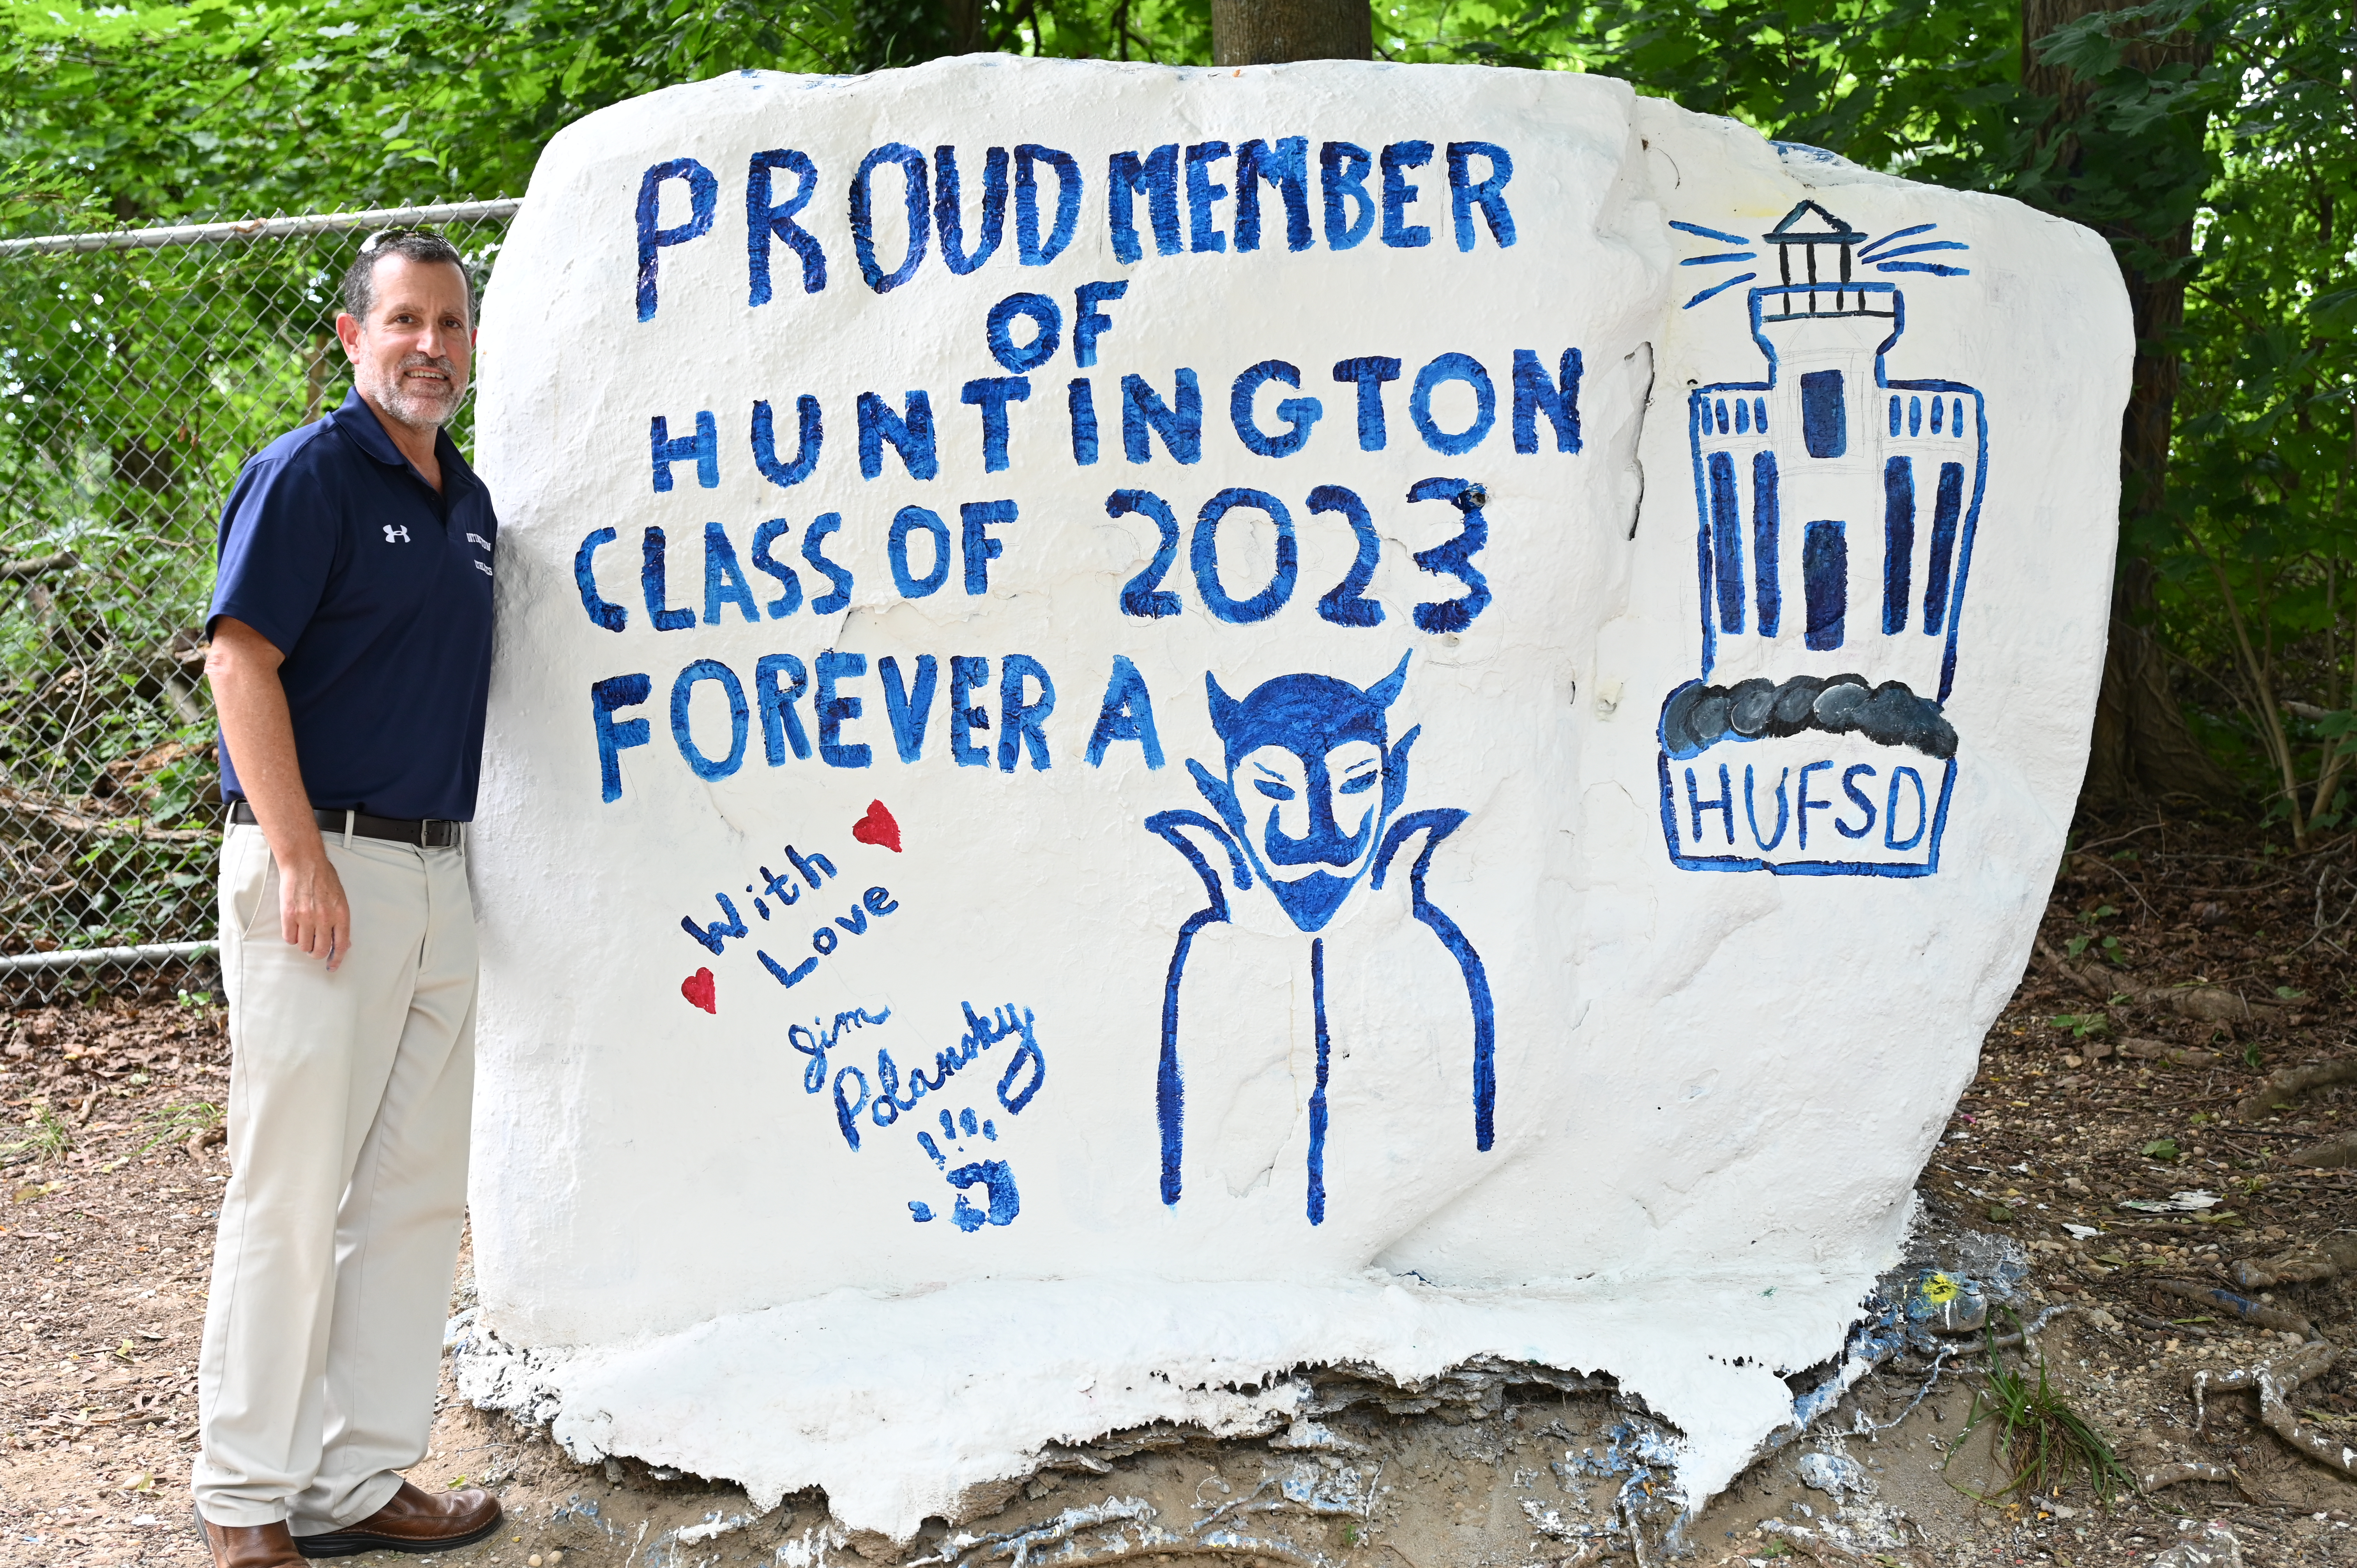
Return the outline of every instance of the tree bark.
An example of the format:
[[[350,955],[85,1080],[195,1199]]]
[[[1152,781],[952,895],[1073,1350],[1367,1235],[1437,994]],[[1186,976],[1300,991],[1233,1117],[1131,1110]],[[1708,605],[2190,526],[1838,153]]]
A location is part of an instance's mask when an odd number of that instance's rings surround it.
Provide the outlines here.
[[[988,50],[989,41],[984,21],[984,6],[981,0],[943,0],[942,7],[942,49],[944,54],[954,56]]]
[[[1211,0],[1214,64],[1221,66],[1270,64],[1309,59],[1371,59],[1372,56],[1372,11],[1368,0]]]
[[[2140,267],[2123,255],[2120,264],[2130,301],[2136,344],[2129,400],[2123,417],[2121,521],[2126,536],[2114,585],[2107,648],[2082,801],[2112,808],[2174,795],[2222,800],[2240,793],[2237,785],[2192,736],[2174,693],[2165,650],[2154,632],[2156,568],[2133,542],[2136,525],[2164,511],[2174,407],[2182,367],[2173,342],[2184,318],[2185,280],[2179,264],[2192,252],[2190,221],[2165,232],[2135,234],[2115,225],[2095,225],[2108,239],[2150,253],[2150,265]],[[2128,9],[2139,0],[2024,0],[2022,17],[2023,82],[2031,91],[2056,101],[2050,126],[2065,139],[2057,161],[2068,172],[2079,157],[2070,129],[2086,111],[2092,90],[2065,69],[2039,62],[2034,43],[2065,24],[2098,12]],[[2127,62],[2147,70],[2170,62],[2204,63],[2197,47],[2139,41],[2128,45]],[[2072,217],[2067,183],[2058,209]]]

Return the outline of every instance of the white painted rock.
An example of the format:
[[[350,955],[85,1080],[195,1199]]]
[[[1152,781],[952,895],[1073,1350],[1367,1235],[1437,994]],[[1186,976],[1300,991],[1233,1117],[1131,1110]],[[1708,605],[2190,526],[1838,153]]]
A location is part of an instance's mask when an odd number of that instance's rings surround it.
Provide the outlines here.
[[[1480,1352],[1614,1374],[1680,1429],[1689,1496],[1716,1490],[1792,1412],[1783,1374],[1828,1359],[1908,1222],[1910,1186],[2023,961],[2080,778],[2103,645],[2131,329],[2113,262],[2091,233],[2006,201],[1908,184],[1576,74],[1329,63],[1228,71],[976,58],[851,81],[743,74],[622,103],[566,130],[546,151],[485,307],[480,461],[502,508],[500,652],[477,863],[486,948],[475,1230],[486,1325],[533,1359],[494,1372],[573,1445],[743,1480],[759,1501],[821,1484],[843,1523],[906,1535],[974,1484],[1025,1471],[1041,1445],[1163,1418],[1270,1432],[1293,1407],[1287,1368],[1347,1359],[1425,1376]]]

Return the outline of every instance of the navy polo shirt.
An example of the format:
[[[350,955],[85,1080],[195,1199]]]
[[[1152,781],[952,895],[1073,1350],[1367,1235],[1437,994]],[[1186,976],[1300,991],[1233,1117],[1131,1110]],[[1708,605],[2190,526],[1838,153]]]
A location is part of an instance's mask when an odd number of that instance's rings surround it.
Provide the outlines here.
[[[444,489],[439,495],[402,455],[357,392],[334,412],[278,439],[246,464],[224,511],[220,533],[218,578],[207,626],[226,616],[250,626],[285,655],[279,672],[288,701],[298,762],[313,806],[395,818],[470,821],[475,810],[492,645],[494,553],[498,526],[490,495],[445,432],[436,438]],[[225,739],[221,750],[223,793],[242,795]]]

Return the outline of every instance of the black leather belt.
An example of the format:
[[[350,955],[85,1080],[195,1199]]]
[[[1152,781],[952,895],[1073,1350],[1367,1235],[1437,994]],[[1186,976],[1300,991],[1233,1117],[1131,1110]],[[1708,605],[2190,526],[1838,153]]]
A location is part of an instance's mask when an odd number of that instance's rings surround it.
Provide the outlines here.
[[[460,847],[464,824],[453,821],[389,819],[358,812],[316,810],[313,816],[324,834],[341,835],[348,832],[353,836],[400,843],[427,848]],[[241,825],[260,825],[249,802],[240,798],[231,803],[230,821]]]

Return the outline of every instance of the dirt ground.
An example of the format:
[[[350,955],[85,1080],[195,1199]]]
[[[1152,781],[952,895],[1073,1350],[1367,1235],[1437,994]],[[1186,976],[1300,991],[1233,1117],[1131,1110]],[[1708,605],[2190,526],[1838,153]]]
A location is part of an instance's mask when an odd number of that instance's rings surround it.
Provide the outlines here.
[[[2222,1476],[2099,1498],[2083,1474],[2057,1492],[2012,1491],[1987,1419],[1986,1357],[1900,1355],[1683,1524],[1662,1463],[1666,1431],[1598,1383],[1487,1366],[1409,1391],[1329,1369],[1313,1373],[1320,1420],[1267,1441],[1219,1443],[1158,1429],[1050,1454],[1051,1466],[956,1529],[937,1521],[904,1550],[835,1530],[816,1492],[756,1519],[741,1492],[626,1461],[578,1466],[540,1434],[446,1397],[421,1485],[490,1484],[504,1497],[511,1528],[447,1561],[478,1565],[938,1563],[966,1565],[1197,1559],[1378,1568],[1794,1560],[1894,1565],[2155,1563],[2158,1568],[2357,1562],[2357,1487],[2331,1456],[2357,1440],[2357,1357],[2291,1389],[2286,1406],[2326,1458],[2302,1455],[2262,1423],[2253,1392],[2212,1391],[2197,1433],[2192,1378],[2287,1355],[2306,1337],[2357,1348],[2357,1280],[2330,1277],[2251,1290],[2273,1326],[2163,1285],[2231,1286],[2235,1270],[2357,1235],[2356,1169],[2292,1163],[2293,1154],[2357,1132],[2357,1079],[2265,1104],[2270,1074],[2357,1054],[2357,868],[2349,841],[2295,857],[2245,828],[2083,824],[2056,886],[2029,973],[1986,1039],[1981,1069],[1920,1184],[1925,1219],[1911,1261],[1970,1273],[2018,1258],[2023,1316],[2061,1305],[2035,1348],[1998,1352],[2104,1437],[2136,1476],[2194,1461]],[[227,1085],[226,1040],[208,997],[99,999],[0,1013],[0,1564],[199,1563],[188,1521],[197,1343],[223,1162],[213,1128]],[[1824,1380],[1824,1368],[1794,1373],[1796,1393]],[[463,1260],[453,1310],[471,1295]]]

